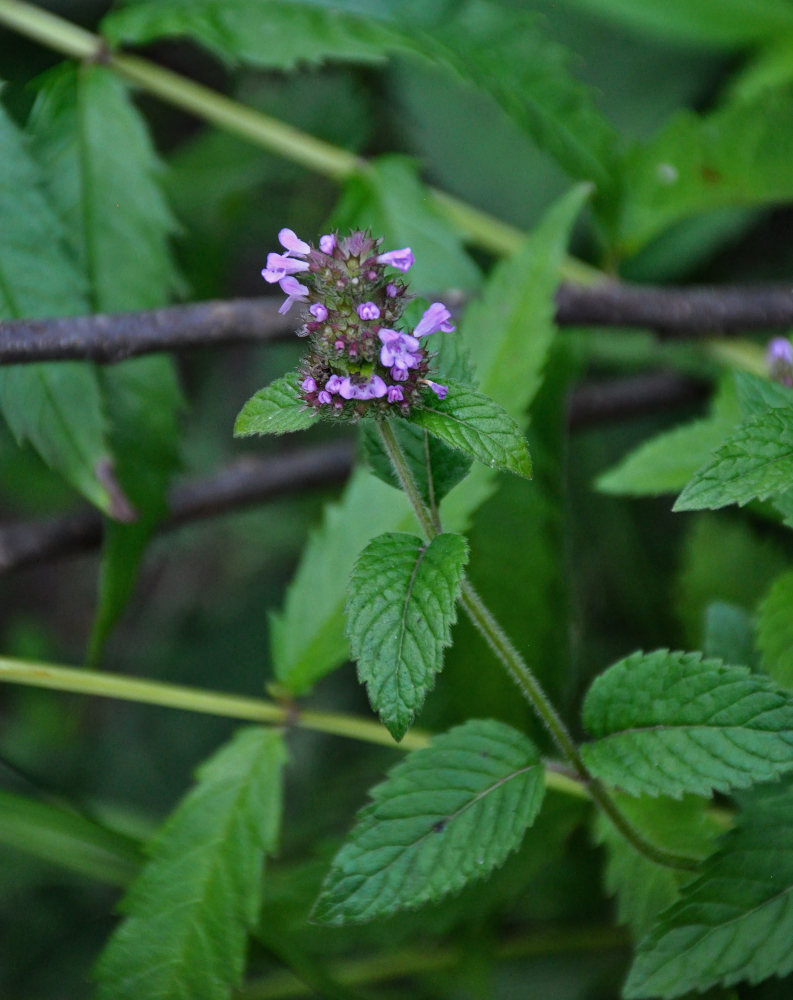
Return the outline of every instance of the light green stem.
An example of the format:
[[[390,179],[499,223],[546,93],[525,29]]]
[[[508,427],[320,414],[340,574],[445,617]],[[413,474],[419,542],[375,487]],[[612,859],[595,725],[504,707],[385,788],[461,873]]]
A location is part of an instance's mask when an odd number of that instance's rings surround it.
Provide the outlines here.
[[[101,37],[76,26],[58,16],[22,0],[0,0],[0,23],[67,56],[103,63],[142,89],[229,132],[272,152],[339,181],[369,169],[367,161],[344,149],[323,141],[142,58],[112,51]],[[470,242],[498,255],[512,253],[526,238],[522,231],[442,191],[429,188],[434,206]],[[563,276],[569,280],[592,285],[605,279],[602,272],[570,257],[562,267]]]

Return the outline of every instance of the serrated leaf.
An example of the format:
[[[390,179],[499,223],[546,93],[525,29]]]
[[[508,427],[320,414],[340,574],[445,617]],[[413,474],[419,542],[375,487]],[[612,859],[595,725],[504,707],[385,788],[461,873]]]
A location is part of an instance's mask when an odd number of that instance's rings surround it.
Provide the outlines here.
[[[762,206],[790,200],[793,195],[793,176],[789,168],[793,152],[793,135],[788,127],[793,107],[793,92],[765,94],[762,104],[732,104],[703,117],[687,111],[678,113],[647,145],[635,147],[625,158],[623,166],[623,200],[618,230],[619,252],[631,256],[672,225],[703,212],[736,206]]]
[[[597,812],[595,822],[595,837],[607,849],[605,884],[609,893],[616,897],[618,922],[629,925],[634,939],[638,940],[649,931],[659,914],[678,899],[681,887],[692,878],[691,873],[656,864],[638,851],[615,828],[603,812]],[[646,841],[663,850],[700,859],[706,857],[713,848],[719,827],[708,810],[708,800],[688,795],[679,801],[667,798],[633,798],[619,794],[617,801],[621,812]]]
[[[670,998],[718,984],[728,986],[745,979],[752,984],[771,976],[783,976],[793,970],[793,843],[790,832],[793,816],[793,791],[772,789],[747,812],[739,817],[737,828],[726,835],[719,851],[705,862],[699,878],[684,888],[680,901],[667,911],[649,936],[642,941],[624,989],[625,998]]]
[[[417,165],[403,156],[389,155],[373,159],[366,171],[354,174],[345,182],[343,194],[333,213],[332,222],[334,227],[342,230],[358,228],[369,229],[386,240],[385,247],[389,250],[410,245],[416,260],[409,274],[414,290],[429,292],[448,288],[477,289],[481,283],[481,273],[463,248],[461,236],[433,204],[428,190],[419,179]]]
[[[168,242],[176,226],[159,185],[163,171],[147,134],[146,123],[116,76],[104,66],[64,64],[43,77],[29,124],[34,149],[43,167],[51,197],[67,227],[78,264],[85,277],[92,309],[103,312],[145,309],[165,305],[178,280]],[[177,417],[182,398],[173,362],[165,356],[133,359],[100,370],[99,383],[109,420],[108,433],[115,457],[111,474],[117,502],[132,523],[109,522],[104,530],[98,603],[89,644],[88,662],[97,663],[105,640],[127,604],[146,545],[166,510],[166,489],[178,464],[179,432]]]
[[[313,912],[313,918],[329,924],[359,923],[438,899],[487,874],[516,849],[539,810],[544,792],[543,768],[537,749],[522,733],[494,720],[471,720],[432,740],[430,747],[414,752],[389,772],[388,779],[370,791],[372,800],[359,814],[356,827],[335,858]]]
[[[466,386],[448,381],[448,394],[443,400],[426,398],[422,407],[413,411],[409,419],[416,425],[425,429],[449,445],[466,453],[491,468],[498,468],[527,478],[531,478],[531,463],[526,439],[516,422],[492,399]]]
[[[678,797],[685,792],[703,795],[773,779],[793,768],[793,699],[744,667],[728,666],[717,660],[703,660],[700,653],[670,652],[662,649],[646,654],[638,652],[613,665],[595,680],[584,701],[583,724],[597,742],[584,744],[581,751],[588,768],[600,778],[634,795],[667,795]]]
[[[449,447],[425,431],[406,421],[394,420],[391,425],[424,502],[429,505],[437,504],[468,472],[472,463],[470,456]],[[402,489],[376,427],[368,420],[362,427],[360,439],[364,457],[371,472],[384,482],[396,488]]]
[[[611,184],[617,139],[615,130],[597,106],[594,91],[577,80],[569,68],[570,54],[548,36],[542,20],[523,11],[510,11],[497,4],[480,2],[452,5],[439,13],[435,5],[413,4],[408,12],[400,3],[389,17],[386,7],[378,9],[309,0],[261,3],[256,0],[160,0],[135,4],[104,19],[103,30],[112,41],[141,44],[166,35],[191,36],[226,59],[288,70],[298,63],[337,60],[372,62],[393,54],[413,54],[450,69],[465,82],[489,95],[520,128],[528,133],[574,177],[595,180],[605,189]]]
[[[793,478],[793,410],[771,409],[760,413],[739,425],[716,452],[712,460],[702,467],[681,493],[673,507],[674,511],[717,509],[733,503],[743,505],[754,499],[764,499],[787,491]]]
[[[275,849],[279,832],[282,801],[281,772],[285,758],[282,736],[274,730],[251,728],[241,731],[198,770],[198,782],[177,807],[150,847],[151,858],[121,904],[126,916],[112,936],[96,967],[99,1000],[138,1000],[143,997],[177,1000],[225,1000],[242,979],[247,933],[257,918],[261,903],[262,862]]]
[[[64,230],[42,190],[43,176],[28,152],[22,136],[0,106],[0,217],[3,221],[0,245],[0,318],[41,317],[79,314],[88,311],[85,282],[68,255]],[[98,476],[107,464],[109,451],[105,438],[105,420],[94,366],[72,362],[5,366],[0,369],[0,408],[18,442],[29,440],[47,464],[56,469],[91,502],[107,512],[112,509],[112,498]]]
[[[736,371],[733,375],[741,413],[744,418],[750,418],[764,412],[770,408],[787,409],[793,408],[793,390],[768,378],[761,377],[745,371]]]
[[[249,436],[255,434],[279,434],[307,429],[317,423],[317,414],[307,407],[299,395],[299,374],[291,373],[276,380],[258,392],[246,402],[236,419],[234,430],[234,437]]]
[[[483,390],[496,397],[513,417],[525,421],[525,408],[540,385],[547,351],[555,331],[553,298],[570,230],[588,190],[580,186],[562,197],[512,257],[496,266],[479,303],[476,299],[467,309],[460,331],[471,350]],[[308,543],[297,574],[287,592],[284,610],[271,618],[272,655],[278,680],[295,693],[302,693],[346,658],[349,649],[343,633],[343,594],[338,580],[347,578],[357,553],[374,535],[393,530],[415,530],[415,522],[403,497],[370,476],[356,476]],[[479,465],[443,502],[443,519],[447,530],[465,531],[473,512],[493,491],[493,472]]]
[[[443,651],[451,642],[451,627],[456,620],[456,607],[468,554],[467,543],[461,535],[439,534],[428,545],[416,536],[390,533],[376,537],[361,553],[352,572],[346,609],[348,634],[360,681],[366,685],[370,703],[396,740],[401,739],[416,716],[442,667]]]
[[[793,572],[787,572],[777,577],[758,608],[757,629],[757,642],[762,654],[762,666],[776,682],[786,688],[793,688]]]

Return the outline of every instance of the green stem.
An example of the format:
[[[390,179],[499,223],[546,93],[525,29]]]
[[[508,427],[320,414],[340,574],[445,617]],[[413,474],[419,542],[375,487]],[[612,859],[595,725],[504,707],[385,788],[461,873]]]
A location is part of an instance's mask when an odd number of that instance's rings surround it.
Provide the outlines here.
[[[0,0],[0,23],[67,56],[103,63],[140,88],[239,137],[338,181],[369,169],[367,161],[344,149],[323,141],[142,58],[111,51],[103,38],[76,26],[58,16],[22,0]],[[522,244],[525,235],[521,230],[442,191],[429,188],[434,206],[469,242],[497,255],[509,254]],[[561,269],[566,280],[592,285],[605,279],[601,271],[569,257]]]
[[[697,861],[665,851],[646,841],[621,812],[604,786],[590,775],[572,736],[539,682],[523,658],[485,604],[469,580],[465,579],[462,584],[460,601],[470,619],[507,671],[546,728],[559,749],[588,789],[592,800],[603,810],[626,840],[638,851],[655,862],[668,867],[691,870],[697,867]],[[378,426],[382,440],[400,482],[428,539],[434,538],[441,531],[441,526],[428,510],[420,494],[403,452],[389,422],[381,421]]]

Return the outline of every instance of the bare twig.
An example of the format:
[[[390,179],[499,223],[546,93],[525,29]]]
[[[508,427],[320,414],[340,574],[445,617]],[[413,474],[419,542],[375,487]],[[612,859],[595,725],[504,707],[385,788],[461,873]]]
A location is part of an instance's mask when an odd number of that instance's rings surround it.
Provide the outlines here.
[[[0,364],[58,360],[89,360],[110,364],[141,354],[247,341],[268,342],[291,335],[296,325],[294,314],[281,317],[277,311],[281,299],[261,298],[202,302],[141,312],[0,322]],[[666,336],[688,337],[758,330],[780,330],[793,326],[793,286],[663,288],[608,281],[592,286],[563,283],[557,294],[557,322],[561,325],[595,325],[651,328]]]

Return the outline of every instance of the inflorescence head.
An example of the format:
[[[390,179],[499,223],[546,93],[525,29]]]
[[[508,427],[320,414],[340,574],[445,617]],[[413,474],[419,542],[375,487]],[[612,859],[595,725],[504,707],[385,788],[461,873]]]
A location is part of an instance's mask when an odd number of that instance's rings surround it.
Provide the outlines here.
[[[363,231],[354,231],[342,239],[334,233],[321,236],[318,249],[302,240],[290,229],[281,229],[278,240],[286,252],[269,254],[262,275],[267,282],[278,283],[287,297],[278,312],[287,313],[295,302],[303,307],[303,325],[298,333],[309,338],[310,348],[301,365],[300,391],[306,404],[326,416],[353,419],[363,416],[408,415],[429,391],[443,400],[448,388],[427,378],[430,357],[420,340],[438,331],[453,331],[450,313],[440,301],[430,305],[410,334],[396,329],[409,299],[407,284],[400,278],[415,262],[410,248],[380,253],[382,241]]]

